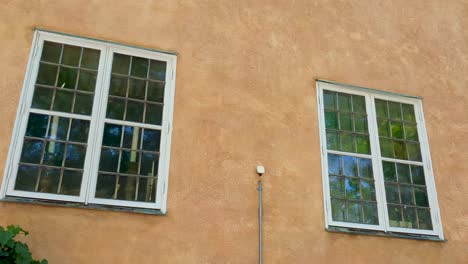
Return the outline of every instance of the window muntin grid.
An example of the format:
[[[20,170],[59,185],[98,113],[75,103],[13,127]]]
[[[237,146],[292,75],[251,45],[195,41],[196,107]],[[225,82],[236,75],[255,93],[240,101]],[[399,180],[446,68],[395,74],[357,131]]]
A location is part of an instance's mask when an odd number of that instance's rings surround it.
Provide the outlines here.
[[[324,189],[326,214],[325,220],[327,226],[345,227],[437,236],[443,239],[443,234],[437,202],[427,140],[420,101],[416,99],[376,92],[363,88],[317,81],[320,115],[323,168]],[[347,93],[366,97],[366,107],[368,114],[371,149],[372,155],[346,153],[346,155],[354,155],[361,158],[372,158],[374,171],[379,223],[378,225],[372,225],[355,222],[346,222],[333,220],[329,176],[328,159],[329,154],[341,154],[340,150],[329,150],[327,142],[327,134],[328,130],[325,117],[327,91]],[[379,130],[387,132],[379,122],[387,121],[388,133],[381,138],[392,140],[392,149],[394,141],[399,141],[405,144],[417,144],[418,150],[401,155],[393,149],[388,157],[381,155],[381,147],[379,143]],[[383,162],[408,165],[410,169],[409,183],[403,175],[400,180],[397,175],[393,180],[384,177]],[[397,195],[398,200],[391,203],[387,200],[385,187],[389,184],[397,186],[398,193],[394,191],[393,196]],[[376,109],[376,99],[385,102],[387,112],[378,114],[379,109]],[[424,176],[418,172],[413,180],[412,170],[422,170]],[[388,210],[397,208],[397,213]],[[387,109],[394,109],[393,114]]]

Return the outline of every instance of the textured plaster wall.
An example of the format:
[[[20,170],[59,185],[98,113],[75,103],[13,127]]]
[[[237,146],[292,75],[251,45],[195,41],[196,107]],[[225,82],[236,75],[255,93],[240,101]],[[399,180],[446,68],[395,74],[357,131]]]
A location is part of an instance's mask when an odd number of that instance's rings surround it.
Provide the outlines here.
[[[235,1],[76,0],[72,1],[21,0],[0,0],[0,9],[0,172],[4,168],[32,38],[32,28],[36,27],[152,48],[179,52],[168,200],[168,216],[161,216],[7,203],[0,203],[0,225],[18,223],[32,233],[27,239],[35,256],[48,258],[51,263],[257,263],[257,200],[255,166],[259,163],[266,165],[264,223],[264,263],[468,263],[468,133],[468,30],[468,0],[413,0],[377,1],[373,0]],[[315,87],[315,78],[320,78],[423,97],[425,114],[442,219],[447,242],[441,243],[403,239],[329,233],[324,230],[323,204]]]

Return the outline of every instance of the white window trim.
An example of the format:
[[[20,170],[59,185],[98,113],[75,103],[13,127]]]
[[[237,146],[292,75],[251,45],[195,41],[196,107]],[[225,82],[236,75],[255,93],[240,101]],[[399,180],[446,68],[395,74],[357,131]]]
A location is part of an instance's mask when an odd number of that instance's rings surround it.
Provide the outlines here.
[[[120,44],[51,32],[35,30],[30,53],[12,135],[0,191],[1,200],[7,196],[12,196],[50,200],[77,202],[85,204],[94,204],[111,205],[136,208],[158,209],[165,214],[167,207],[167,196],[171,143],[173,112],[175,91],[176,55],[143,49],[131,47]],[[167,62],[164,97],[163,122],[161,126],[136,123],[132,124],[139,127],[145,127],[160,130],[161,134],[159,166],[156,195],[156,199],[154,203],[94,198],[104,125],[111,74],[110,66],[112,66],[113,52],[163,61]],[[80,196],[73,196],[14,190],[18,166],[25,134],[29,113],[39,113],[67,117],[78,117],[84,120],[91,120],[90,125]],[[76,114],[34,109],[30,109],[44,41],[51,41],[88,48],[97,49],[101,51],[92,113],[90,117]],[[116,122],[113,119],[112,123],[131,124],[131,122]]]
[[[370,89],[345,85],[341,85],[317,80],[316,85],[317,91],[319,122],[322,171],[322,178],[325,214],[324,215],[326,228],[333,227],[342,227],[369,230],[436,236],[443,240],[443,232],[432,166],[423,112],[422,100],[418,98],[414,98],[380,91],[374,91]],[[344,155],[359,157],[371,158],[374,175],[378,213],[379,225],[372,225],[334,221],[332,220],[331,205],[328,175],[328,153],[334,153]],[[423,165],[424,169],[429,204],[431,211],[431,217],[433,230],[426,230],[403,228],[390,227],[389,223],[384,186],[383,172],[381,160],[387,160],[402,163]],[[371,155],[359,154],[339,151],[327,150],[325,120],[325,113],[323,107],[323,90],[327,90],[349,94],[365,96],[368,121],[369,134],[371,149]],[[422,162],[407,161],[384,158],[381,157],[374,102],[375,98],[414,105],[422,158]]]

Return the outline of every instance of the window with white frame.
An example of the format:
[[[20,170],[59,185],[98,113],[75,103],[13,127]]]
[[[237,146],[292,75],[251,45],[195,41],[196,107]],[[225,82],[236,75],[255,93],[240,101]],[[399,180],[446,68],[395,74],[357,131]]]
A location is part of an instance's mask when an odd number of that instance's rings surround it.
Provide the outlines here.
[[[172,120],[176,55],[141,49],[95,40],[42,31],[36,31],[27,72],[4,177],[2,196],[34,198],[44,200],[54,200],[93,204],[165,210],[170,147],[170,124]]]
[[[429,151],[423,116],[421,99],[322,81],[318,81],[317,86],[322,154],[323,183],[325,200],[325,219],[327,227],[340,227],[435,236],[443,240],[443,236]]]

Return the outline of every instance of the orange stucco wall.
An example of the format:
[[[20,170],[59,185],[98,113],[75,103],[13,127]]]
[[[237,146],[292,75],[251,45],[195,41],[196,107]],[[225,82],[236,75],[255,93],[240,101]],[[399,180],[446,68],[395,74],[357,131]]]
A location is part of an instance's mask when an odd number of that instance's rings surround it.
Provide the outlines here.
[[[27,239],[35,256],[49,259],[50,263],[257,263],[257,200],[255,166],[261,162],[267,169],[264,192],[264,262],[272,263],[468,263],[468,109],[468,2],[464,0],[414,0],[377,1],[373,0],[221,1],[90,0],[58,1],[36,0],[31,1],[1,0],[0,8],[0,173],[5,165],[34,27],[159,49],[178,52],[175,105],[167,216],[158,216],[0,202],[0,225],[19,224],[32,233]],[[446,243],[325,232],[315,84],[315,78],[325,79],[423,97],[426,122]]]

